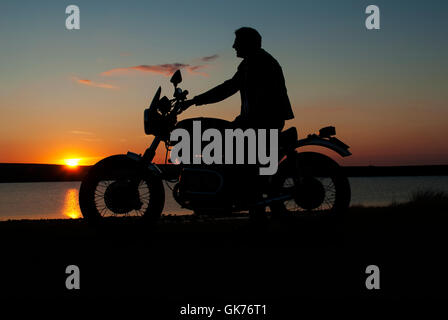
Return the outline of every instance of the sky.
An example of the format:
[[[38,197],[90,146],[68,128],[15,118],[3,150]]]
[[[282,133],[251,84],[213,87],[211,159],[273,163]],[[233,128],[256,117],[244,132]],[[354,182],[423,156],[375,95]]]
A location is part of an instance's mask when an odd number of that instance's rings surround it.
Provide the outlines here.
[[[182,89],[189,89],[191,98],[232,77],[240,61],[232,48],[235,29],[248,25],[258,30],[263,38],[263,48],[274,56],[282,66],[295,119],[287,121],[286,127],[296,126],[302,138],[328,125],[335,125],[338,138],[351,146],[352,156],[343,159],[335,154],[334,159],[345,165],[415,165],[448,164],[448,2],[432,0],[421,1],[379,0],[235,1],[231,0],[183,1],[2,1],[0,7],[0,162],[19,163],[62,163],[71,158],[81,159],[80,164],[93,164],[105,156],[129,152],[143,153],[154,137],[144,135],[143,114],[158,86],[162,86],[162,93],[171,98],[173,90],[168,77],[179,66],[183,73]],[[226,100],[212,105],[193,107],[183,114],[180,119],[201,116],[233,120],[240,111],[240,98],[237,94]],[[66,30],[66,7],[73,4],[80,8],[80,30]],[[380,30],[366,30],[366,7],[373,4],[380,8]],[[157,161],[164,159],[164,146],[158,149]]]

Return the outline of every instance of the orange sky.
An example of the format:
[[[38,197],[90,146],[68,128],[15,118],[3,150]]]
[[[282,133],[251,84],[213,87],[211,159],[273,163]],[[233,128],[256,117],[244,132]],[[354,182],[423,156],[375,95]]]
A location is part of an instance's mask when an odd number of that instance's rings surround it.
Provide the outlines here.
[[[7,2],[1,16],[0,41],[2,49],[0,60],[0,162],[23,163],[64,163],[65,159],[79,158],[82,165],[92,164],[104,157],[129,151],[143,153],[153,139],[143,131],[143,112],[160,84],[164,94],[171,98],[173,90],[167,75],[177,68],[182,68],[184,80],[180,87],[189,90],[192,97],[230,78],[240,62],[232,48],[234,30],[244,24],[258,28],[263,37],[263,45],[282,65],[290,98],[296,118],[288,122],[287,126],[297,126],[300,138],[332,124],[337,128],[337,137],[350,146],[353,156],[343,159],[336,155],[335,160],[347,165],[405,165],[448,164],[448,150],[446,140],[448,133],[448,57],[446,3],[436,2],[431,5],[412,3],[405,7],[389,1],[379,0],[377,4],[385,12],[386,22],[381,30],[367,32],[363,24],[363,3],[324,1],[318,4],[311,2],[267,1],[257,7],[257,14],[253,14],[253,6],[243,5],[235,13],[230,2],[208,3],[201,6],[160,2],[155,9],[146,2],[135,1],[131,6],[116,3],[109,6],[107,15],[100,4],[81,1],[83,20],[80,31],[67,31],[60,21],[65,11],[62,5],[28,3],[25,8],[13,1]],[[229,99],[215,105],[194,107],[180,118],[200,116],[233,119],[240,111],[239,93]],[[161,144],[156,161],[163,161],[165,154]],[[175,22],[183,20],[182,33]],[[190,17],[187,22],[183,19],[186,14]]]

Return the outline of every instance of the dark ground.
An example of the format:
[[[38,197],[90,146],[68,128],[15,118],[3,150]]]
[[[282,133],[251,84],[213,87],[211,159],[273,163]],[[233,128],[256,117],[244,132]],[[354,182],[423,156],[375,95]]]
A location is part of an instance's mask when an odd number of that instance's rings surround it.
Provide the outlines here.
[[[0,295],[4,297],[76,299],[83,298],[105,298],[110,301],[119,301],[124,297],[143,301],[174,319],[181,305],[188,303],[206,305],[235,303],[250,304],[267,304],[271,314],[297,311],[299,304],[308,299],[358,299],[437,298],[447,298],[447,220],[447,201],[445,197],[439,201],[416,201],[403,205],[395,205],[385,208],[351,208],[341,223],[317,217],[306,217],[283,221],[270,221],[264,226],[253,225],[246,219],[216,220],[204,221],[170,217],[163,218],[156,226],[148,226],[133,220],[111,220],[101,227],[94,227],[81,220],[0,221],[1,259],[0,273],[1,277]],[[65,286],[65,268],[72,263],[80,268],[81,290],[67,290]],[[380,268],[380,290],[366,290],[366,267],[373,264]]]

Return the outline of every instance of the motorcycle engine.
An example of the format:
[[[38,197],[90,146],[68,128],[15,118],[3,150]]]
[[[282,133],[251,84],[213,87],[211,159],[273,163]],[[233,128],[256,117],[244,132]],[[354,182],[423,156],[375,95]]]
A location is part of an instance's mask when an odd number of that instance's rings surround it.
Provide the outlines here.
[[[215,195],[220,192],[223,186],[223,179],[222,175],[218,172],[214,170],[207,169],[201,168],[184,168],[182,172],[180,181],[179,183],[180,191],[189,194]]]
[[[187,208],[200,207],[208,207],[216,205],[216,202],[221,194],[223,189],[223,177],[218,171],[201,168],[183,168],[180,181],[175,187],[173,191],[173,195],[177,201]]]

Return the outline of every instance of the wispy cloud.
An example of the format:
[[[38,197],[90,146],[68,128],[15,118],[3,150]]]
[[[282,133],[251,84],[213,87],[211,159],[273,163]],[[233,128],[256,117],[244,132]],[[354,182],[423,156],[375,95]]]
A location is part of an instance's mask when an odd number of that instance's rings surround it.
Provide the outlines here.
[[[172,64],[148,65],[141,65],[129,67],[112,69],[101,73],[101,75],[106,76],[119,75],[124,74],[128,74],[134,72],[153,73],[157,74],[161,74],[165,76],[171,76],[176,70],[180,69],[184,69],[191,73],[195,74],[199,74],[207,77],[207,74],[203,72],[197,70],[203,69],[207,67],[207,65],[193,65],[181,63],[170,63]]]
[[[92,142],[99,142],[103,141],[103,139],[95,137],[95,133],[87,131],[76,130],[72,130],[68,132],[70,133],[79,136],[79,139],[83,141]]]
[[[191,66],[187,68],[186,68],[188,72],[194,74],[198,74],[207,77],[208,75],[207,73],[199,71],[197,70],[203,69],[209,67],[206,65],[194,65],[196,66]]]
[[[141,65],[126,67],[116,68],[105,71],[100,74],[103,76],[107,76],[127,74],[138,73],[148,73],[161,74],[168,77],[172,75],[177,69],[185,70],[190,73],[205,76],[209,75],[202,70],[208,68],[208,64],[207,63],[215,60],[219,57],[218,53],[210,56],[205,56],[201,58],[193,60],[199,63],[181,63],[179,62],[163,64],[153,65]]]
[[[97,138],[84,138],[81,140],[88,142],[99,142],[103,141],[103,139]]]
[[[119,89],[119,87],[109,84],[106,83],[96,82],[86,79],[81,79],[74,77],[73,80],[74,81],[78,83],[83,85],[101,88],[108,89]]]
[[[214,55],[202,57],[200,60],[205,62],[209,62],[214,60],[218,58],[219,56],[218,54],[214,54]]]
[[[71,131],[70,132],[70,133],[78,135],[88,135],[90,136],[94,134],[91,132],[77,130],[73,130]]]

